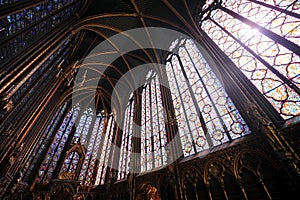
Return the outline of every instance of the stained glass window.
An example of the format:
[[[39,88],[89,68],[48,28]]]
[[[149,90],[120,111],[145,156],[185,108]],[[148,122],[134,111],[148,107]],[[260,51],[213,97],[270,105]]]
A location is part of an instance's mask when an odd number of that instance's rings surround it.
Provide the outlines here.
[[[170,51],[177,51],[179,54],[172,54],[168,57],[167,66],[167,74],[175,110],[176,119],[178,123],[178,130],[181,140],[184,156],[191,155],[201,151],[224,143],[250,133],[250,131],[248,127],[224,89],[222,85],[194,42],[190,39],[175,40],[171,46]]]
[[[98,150],[98,155],[99,163],[97,167],[98,168],[95,185],[104,184],[107,178],[108,169],[111,165],[109,164],[113,161],[110,160],[112,156],[113,152],[113,147],[112,149],[113,144],[114,128],[115,123],[114,122],[113,117],[112,115],[107,118],[106,119],[107,126],[103,129],[102,138],[98,143],[99,143],[100,147]]]
[[[80,157],[80,155],[75,151],[73,152],[71,152],[67,158],[65,160],[63,166],[60,171],[60,173],[64,172],[71,173],[75,174],[77,168],[81,166],[78,166],[79,161]]]
[[[152,70],[147,74],[148,80],[143,89],[142,96],[142,104],[141,135],[141,172],[146,171],[165,165],[167,161],[166,149],[164,148],[167,143],[166,130],[165,131],[164,109],[163,109],[160,86],[158,77]]]
[[[133,95],[129,100],[125,113],[122,137],[121,148],[121,153],[119,161],[119,166],[118,175],[117,179],[120,180],[126,178],[126,177],[129,172],[129,167],[131,153],[132,147],[132,134],[133,128],[134,100]]]
[[[93,113],[91,109],[87,109],[83,114],[80,119],[78,125],[77,125],[75,133],[72,140],[72,145],[74,145],[80,142],[83,147],[86,147],[87,145],[87,139],[89,131],[93,117]],[[69,156],[65,159],[63,165],[61,169],[61,172],[64,172],[75,173],[78,166],[79,162],[79,154],[75,152],[71,152]]]
[[[27,113],[29,108],[34,106],[39,95],[43,93],[47,90],[46,86],[52,81],[55,76],[57,72],[57,65],[62,62],[62,58],[66,56],[70,53],[70,41],[79,39],[76,37],[70,37],[64,41],[62,45],[57,47],[56,51],[52,54],[46,56],[47,59],[41,65],[37,65],[31,68],[29,72],[23,76],[21,80],[10,89],[6,96],[10,100],[12,101],[15,108],[13,112],[0,111],[0,121],[2,120],[3,124],[0,128],[0,130],[7,128],[12,121],[16,121],[22,118],[24,113]],[[10,76],[4,77],[2,81],[4,81]]]
[[[76,131],[74,135],[73,140],[72,142],[76,144],[79,142],[84,146],[86,146],[87,142],[86,142],[88,134],[93,117],[93,112],[91,109],[87,109],[83,114],[81,117],[79,122],[76,128]]]
[[[50,0],[52,1],[42,2],[32,7],[26,8],[21,11],[17,11],[1,18],[0,19],[0,68],[11,58],[19,53],[27,47],[32,44],[40,38],[59,24],[67,19],[75,13],[80,7],[80,1],[72,0]]]
[[[113,150],[112,146],[114,134],[114,123],[113,116],[105,114],[104,111],[100,113],[95,117],[91,108],[85,110],[80,117],[78,124],[74,123],[79,114],[79,106],[74,108],[69,112],[68,112],[61,125],[52,143],[40,168],[36,181],[39,182],[49,183],[50,180],[55,169],[58,164],[57,161],[63,156],[61,151],[65,150],[69,151],[64,147],[68,146],[70,149],[74,145],[81,145],[83,150],[84,156],[74,150],[64,157],[63,163],[58,173],[71,173],[77,176],[77,172],[79,169],[79,175],[78,179],[82,184],[87,186],[103,184],[106,180],[107,168],[110,167],[111,158],[113,154]],[[65,145],[68,139],[72,129],[76,125],[75,133],[71,139],[73,145]],[[41,140],[40,142],[44,147],[45,141]],[[82,163],[78,161],[82,159]],[[57,118],[61,117],[60,114]],[[53,129],[52,125],[51,129]]]
[[[0,5],[4,5],[9,4],[20,1],[22,0],[0,0]]]
[[[290,1],[278,0],[274,1],[268,0],[267,1],[245,0],[239,1],[235,0],[228,0],[217,6],[205,20],[201,22],[201,27],[207,34],[234,63],[270,103],[284,120],[290,119],[300,114],[300,55],[299,50],[300,38],[300,8],[299,1]]]
[[[61,107],[58,112],[56,112],[46,129],[39,140],[36,144],[32,153],[27,162],[26,166],[27,168],[25,174],[26,177],[30,176],[37,164],[38,160],[42,159],[42,155],[50,141],[50,139],[53,134],[55,129],[59,124],[59,122],[63,115],[65,111],[67,106],[67,102],[61,106]]]
[[[48,58],[41,66],[37,66],[20,81],[17,86],[12,89],[8,94],[8,97],[12,96],[11,98],[13,101],[13,103],[16,103],[18,99],[22,96],[29,87],[33,85],[36,80],[42,76],[45,72],[50,71],[56,70],[56,66],[60,64],[62,61],[64,56],[65,57],[66,56],[70,49],[70,45],[69,44],[72,38],[68,38],[51,56],[50,54]]]
[[[83,163],[79,177],[79,180],[86,182],[83,184],[87,185],[91,185],[92,184],[94,168],[96,163],[97,155],[99,148],[100,141],[102,134],[104,123],[104,121],[102,117],[97,117],[97,118],[94,125],[90,139],[90,142],[88,143],[87,150]]]
[[[101,152],[101,139],[103,138],[104,124],[105,119],[102,115],[98,115],[96,120],[95,123],[92,133],[89,145],[87,151],[86,155],[82,168],[79,179],[81,180],[85,180],[85,185],[91,185],[95,171],[97,171],[97,165],[99,162],[99,155]],[[100,176],[97,176],[96,179],[95,185],[99,185]]]
[[[65,146],[67,140],[74,124],[77,117],[78,117],[79,111],[79,107],[75,107],[70,111],[68,112],[63,121],[58,131],[55,136],[53,141],[48,151],[47,152],[45,157],[39,169],[36,181],[39,182],[49,183],[58,161]]]

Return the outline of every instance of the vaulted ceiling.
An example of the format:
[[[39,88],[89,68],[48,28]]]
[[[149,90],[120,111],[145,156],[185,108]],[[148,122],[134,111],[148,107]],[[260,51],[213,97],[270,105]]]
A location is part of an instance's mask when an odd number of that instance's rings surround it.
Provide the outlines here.
[[[72,57],[72,62],[79,60],[82,68],[89,65],[88,70],[84,75],[80,75],[85,83],[85,87],[88,88],[88,82],[92,79],[97,79],[99,87],[97,91],[95,100],[99,110],[106,108],[110,109],[110,100],[113,89],[118,80],[127,72],[134,67],[147,63],[158,63],[162,62],[160,58],[164,55],[164,51],[157,49],[153,43],[154,39],[147,27],[155,27],[164,28],[182,33],[190,37],[199,39],[200,35],[197,26],[197,19],[206,0],[147,0],[92,0],[89,4],[84,14],[79,18],[77,23],[72,28],[72,34],[80,34],[80,42],[77,47],[76,52]],[[135,42],[136,35],[124,34],[122,40],[110,40],[111,37],[121,32],[146,27],[143,37],[143,40],[147,41],[154,48],[143,48],[143,44],[139,46],[140,48],[130,52],[120,53],[129,43]],[[161,35],[167,44],[171,46],[171,42],[175,40],[176,35]],[[97,57],[97,62],[92,65],[86,64],[86,58],[92,56]],[[95,47],[101,46],[105,46],[103,41],[109,41],[107,47],[96,52],[102,56],[96,56]],[[106,58],[117,52],[119,55],[111,62],[107,63]],[[106,72],[99,70],[99,65]],[[80,95],[86,96],[88,94],[84,92]],[[83,77],[91,77],[88,79]]]

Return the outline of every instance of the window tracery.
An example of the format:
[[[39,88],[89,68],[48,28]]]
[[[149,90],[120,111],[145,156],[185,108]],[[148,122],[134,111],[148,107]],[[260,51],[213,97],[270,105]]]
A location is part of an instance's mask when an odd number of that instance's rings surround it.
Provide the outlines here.
[[[106,175],[106,171],[109,166],[110,159],[112,152],[112,145],[114,133],[114,122],[112,114],[107,116],[103,113],[99,114],[95,117],[91,109],[84,110],[77,125],[75,122],[79,114],[80,106],[73,108],[65,117],[40,167],[36,181],[39,182],[49,183],[50,180],[54,178],[53,173],[57,166],[57,163],[61,156],[64,149],[69,146],[65,143],[71,135],[72,129],[76,129],[72,137],[71,142],[73,146],[80,145],[83,149],[82,155],[75,151],[70,152],[64,159],[60,170],[60,174],[67,173],[76,175],[78,171],[78,181],[79,179],[84,186],[104,184]]]
[[[39,169],[36,179],[37,182],[49,183],[50,180],[56,167],[57,163],[66,144],[68,137],[71,132],[79,113],[79,107],[75,107],[70,111],[68,112],[63,121],[58,131],[54,137],[54,139],[48,150],[44,159]]]
[[[201,28],[235,64],[238,69],[244,74],[277,111],[284,120],[290,119],[300,114],[300,80],[299,82],[300,74],[299,32],[300,18],[299,11],[300,9],[298,1],[265,1],[245,0],[241,1],[230,0],[223,1],[222,5],[217,6],[211,13],[207,20],[201,22]]]
[[[39,4],[11,14],[3,17],[0,20],[0,40],[1,38],[0,47],[0,68],[11,58],[16,55],[39,39],[43,35],[51,30],[59,24],[67,19],[73,15],[77,11],[80,6],[80,1],[70,0],[52,0],[47,2],[43,2]]]
[[[134,108],[134,99],[133,95],[132,95],[127,105],[124,116],[124,123],[122,133],[122,140],[120,149],[121,153],[119,160],[119,162],[118,175],[117,180],[121,180],[125,178],[129,172],[132,147],[133,122]]]
[[[167,161],[166,151],[165,147],[167,143],[166,131],[165,127],[164,110],[162,103],[162,96],[158,76],[152,71],[150,71],[147,76],[149,77],[147,82],[144,86],[142,94],[142,108],[141,131],[141,172],[150,170],[165,165]]]
[[[168,57],[167,65],[166,69],[174,106],[176,118],[178,122],[178,132],[180,136],[183,150],[185,156],[191,155],[209,148],[222,144],[250,133],[249,129],[242,117],[239,113],[229,96],[228,96],[221,83],[196,45],[191,39],[182,39],[172,43],[170,50],[178,51],[178,54],[173,54]]]

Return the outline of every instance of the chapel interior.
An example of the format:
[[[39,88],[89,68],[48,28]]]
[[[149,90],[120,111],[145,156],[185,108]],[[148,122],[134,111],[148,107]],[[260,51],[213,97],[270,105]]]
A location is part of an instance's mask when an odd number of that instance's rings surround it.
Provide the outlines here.
[[[94,0],[0,0],[0,199],[11,200],[285,200],[300,199],[300,2],[296,0]]]

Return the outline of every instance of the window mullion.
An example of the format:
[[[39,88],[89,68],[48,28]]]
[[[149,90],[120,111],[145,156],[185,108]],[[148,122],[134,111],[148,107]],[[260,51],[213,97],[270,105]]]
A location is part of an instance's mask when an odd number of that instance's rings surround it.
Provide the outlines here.
[[[288,15],[292,16],[296,18],[299,18],[300,20],[300,15],[297,13],[292,12],[278,7],[268,4],[266,4],[266,3],[255,0],[250,0],[248,1],[252,1],[252,2],[263,6],[274,10],[278,11],[282,13],[284,13]],[[290,7],[292,4],[289,6]]]
[[[199,78],[199,80],[202,84],[205,91],[218,117],[218,118],[222,125],[227,137],[228,137],[229,141],[232,141],[232,139],[224,122],[214,102],[203,80],[201,75],[196,66],[190,54],[187,50],[185,46],[184,47],[185,51],[186,51],[189,58],[192,63],[195,70]],[[202,114],[198,116],[202,118],[199,120],[203,120],[205,124],[205,122],[203,118]],[[207,130],[207,127],[204,128]],[[207,133],[204,134],[207,135]],[[210,138],[209,134],[208,135]]]
[[[95,138],[96,141],[94,143],[93,150],[94,151],[92,152],[97,151],[96,158],[99,158],[100,161],[101,152],[102,152],[100,144],[98,145],[98,149],[95,149],[96,143],[96,142],[100,140],[101,142],[103,135],[103,127],[101,126],[103,122],[103,117],[101,116],[99,121],[98,123],[98,127],[96,131],[97,136]],[[96,170],[96,175],[94,183],[97,183],[97,181],[99,166],[100,162],[95,162],[94,170]],[[85,176],[85,180],[88,172],[86,172]],[[87,170],[88,171],[88,167]]]
[[[42,181],[46,181],[45,177],[46,177],[45,175],[48,173],[49,169],[49,167],[53,161],[54,154],[56,154],[57,150],[62,139],[65,133],[67,128],[69,125],[69,124],[73,117],[74,113],[74,111],[72,111],[72,113],[67,123],[66,124],[65,129],[63,130],[58,142],[56,147],[55,148],[53,155],[51,157],[50,162],[49,160],[46,168],[44,172],[44,176],[43,175]],[[49,152],[49,149],[50,149],[52,144],[51,144],[49,148],[48,150]],[[54,138],[54,140],[56,136],[55,134]],[[47,157],[47,154],[46,155]]]
[[[92,151],[90,152],[94,152],[95,145],[96,143],[95,141],[91,141],[91,139],[93,136],[93,134],[96,134],[95,138],[95,140],[98,134],[98,130],[100,126],[100,122],[102,121],[99,121],[99,126],[96,133],[94,133],[94,131],[93,126],[90,130],[91,135],[90,135],[89,139],[89,143],[93,142],[93,146],[92,146],[91,150]],[[85,172],[83,180],[83,182],[87,183],[86,182],[86,181],[88,173],[90,167],[90,163],[92,159],[93,155],[92,153],[91,154],[91,155],[88,159],[88,165]],[[97,117],[95,117],[95,119],[90,125],[94,124],[95,127],[95,122],[97,122]],[[86,150],[87,148],[86,154],[87,154],[89,150],[88,146],[88,142],[86,146]],[[83,163],[84,161],[86,159],[83,159]],[[81,167],[82,169],[82,166]]]
[[[108,124],[106,120],[106,118],[102,117],[101,121],[100,122],[100,127],[103,122],[103,127],[101,131],[102,131],[100,144],[99,146],[100,148],[98,150],[98,154],[96,154],[101,156],[99,156],[99,160],[97,174],[100,173],[101,175],[100,174],[100,179],[99,183],[101,184],[102,176],[101,176],[103,165],[101,165],[101,157],[103,153],[103,144],[105,140],[105,132]],[[101,171],[98,169],[101,168]]]
[[[174,55],[174,53],[170,59],[170,62],[172,70],[176,85],[177,89],[179,92],[179,96],[181,103],[182,106],[184,111],[185,118],[187,121],[188,117],[185,111],[186,111],[185,105],[180,92],[180,88],[178,84],[177,78],[175,73],[173,64],[171,60]],[[192,140],[192,145],[195,153],[197,152],[196,149],[194,141],[195,141],[195,138],[193,137],[190,125],[188,121],[184,122],[186,123],[189,130],[189,131],[188,135],[189,134],[193,141]],[[179,56],[177,57],[178,61],[180,59]],[[186,82],[187,84],[187,80],[185,80]]]
[[[146,108],[147,102],[147,98],[146,98],[147,96],[145,91],[144,93],[144,115],[145,113],[144,118],[144,131],[145,129],[144,136],[144,140],[145,156],[144,154],[145,158],[144,160],[145,162],[145,171],[147,171],[147,152],[148,154],[147,149],[147,134],[146,132],[147,128],[146,130],[147,126],[147,106]],[[146,90],[146,89],[147,88],[143,89]]]
[[[104,170],[106,173],[105,166],[105,161],[107,153],[106,151],[107,151],[108,144],[102,144],[102,149],[103,160],[101,168],[100,184],[103,180],[103,184],[105,181],[105,177]],[[109,141],[110,133],[110,122],[109,118],[107,118],[105,117],[106,126],[104,131],[103,132],[103,140],[104,142],[108,142]],[[102,159],[100,157],[100,163]],[[103,147],[105,145],[105,150]],[[108,129],[109,126],[109,131]],[[106,139],[107,137],[107,141]]]
[[[154,121],[153,116],[152,98],[151,88],[152,86],[152,80],[153,80],[152,78],[150,82],[149,80],[148,89],[149,98],[150,112],[150,117],[149,121],[151,128],[150,138],[149,139],[151,143],[151,148],[149,156],[150,154],[152,158],[152,165],[151,169],[153,169],[155,167],[154,150],[154,144],[153,137],[154,133],[153,122]]]
[[[211,21],[223,31],[231,37],[244,48],[259,61],[264,65],[277,76],[284,82],[290,86],[296,93],[300,94],[300,89],[292,82],[283,75],[277,70],[270,65],[269,63],[259,56],[252,50],[242,42],[239,40],[228,31],[218,24],[217,22],[210,18]]]
[[[125,167],[125,165],[123,169],[123,166],[124,162],[126,166],[126,160],[127,142],[126,144],[128,134],[127,130],[129,125],[130,112],[128,112],[128,107],[130,107],[130,104],[127,108],[127,113],[125,109],[125,117],[123,127],[124,127],[122,131],[122,135],[121,150],[124,150],[120,152],[121,160],[119,161],[120,165],[119,170],[120,168],[120,172],[119,173],[121,174],[120,177],[122,179],[124,174],[126,174]],[[124,145],[123,147],[123,143],[125,143]]]
[[[32,154],[29,158],[27,162],[30,163],[29,166],[35,165],[35,162],[36,164],[38,158],[40,158],[40,155],[39,150],[43,148],[42,146],[47,144],[49,139],[49,136],[54,132],[50,130],[53,129],[53,126],[57,127],[58,123],[56,125],[56,122],[60,120],[63,115],[62,113],[66,110],[65,109],[66,105],[59,107],[58,109],[52,118],[48,123],[49,123],[47,128],[43,132],[42,136],[37,140],[37,144],[34,148],[33,152],[30,153]],[[27,167],[25,173],[24,171],[25,177],[29,175],[32,172]],[[39,141],[42,140],[41,142]],[[34,155],[33,153],[34,151]]]
[[[195,108],[201,124],[203,130],[207,140],[209,147],[213,147],[214,146],[208,133],[208,129],[207,128],[199,107],[193,91],[189,81],[186,73],[182,62],[179,55],[176,54],[175,56],[176,56],[179,62],[180,67],[189,89],[193,102]]]
[[[160,149],[157,150],[159,151],[161,158],[161,165],[163,165],[163,153],[162,143],[161,130],[165,127],[160,127],[160,122],[159,113],[160,115],[158,108],[158,103],[159,105],[158,98],[158,92],[160,91],[157,91],[157,87],[155,87],[159,85],[159,81],[157,82],[158,79],[155,79],[155,85],[154,90],[155,88],[155,95],[156,93],[155,98],[156,103],[157,107],[156,105],[157,117],[158,131],[159,143]]]
[[[259,25],[236,13],[222,6],[219,6],[220,9],[233,17],[248,25],[257,29],[263,34],[268,37],[272,40],[277,42],[288,49],[293,52],[297,55],[300,56],[300,50],[299,46],[294,43],[289,41],[282,37],[263,27]]]
[[[106,123],[105,122],[105,118],[103,117],[101,117],[101,120],[99,122],[99,126],[97,131],[98,135],[101,130],[100,144],[98,149],[97,156],[99,156],[99,163],[96,165],[98,165],[97,172],[97,177],[100,172],[100,175],[99,180],[100,178],[99,184],[101,184],[101,178],[102,166],[100,166],[101,162],[101,156],[103,152],[103,144],[105,136],[104,132]],[[99,169],[99,168],[101,167],[101,173]],[[101,126],[102,124],[103,122],[103,126]]]
[[[105,138],[107,133],[107,144],[105,149],[104,150],[104,156],[101,175],[101,180],[102,178],[105,183],[106,174],[103,174],[107,172],[108,171],[104,168],[106,167],[106,168],[109,166],[106,166],[106,159],[110,152],[110,150],[108,153],[107,148],[108,150],[110,143],[109,145],[109,140],[111,136],[112,132],[111,130],[112,128],[112,124],[113,120],[109,120],[109,118],[107,118],[109,125],[109,130],[106,129],[105,134]]]
[[[130,128],[133,124],[132,125],[133,121],[132,114],[134,113],[132,112],[133,106],[133,100],[130,104],[129,109],[129,117],[128,122],[127,124],[129,125],[127,131],[126,136],[127,140],[126,145],[126,150],[124,154],[125,159],[125,163],[124,176],[126,175],[128,167],[129,167],[128,164],[129,164],[130,160],[129,159],[130,154],[128,150],[129,150],[129,140],[131,139],[130,136]],[[128,161],[129,160],[129,162]]]

